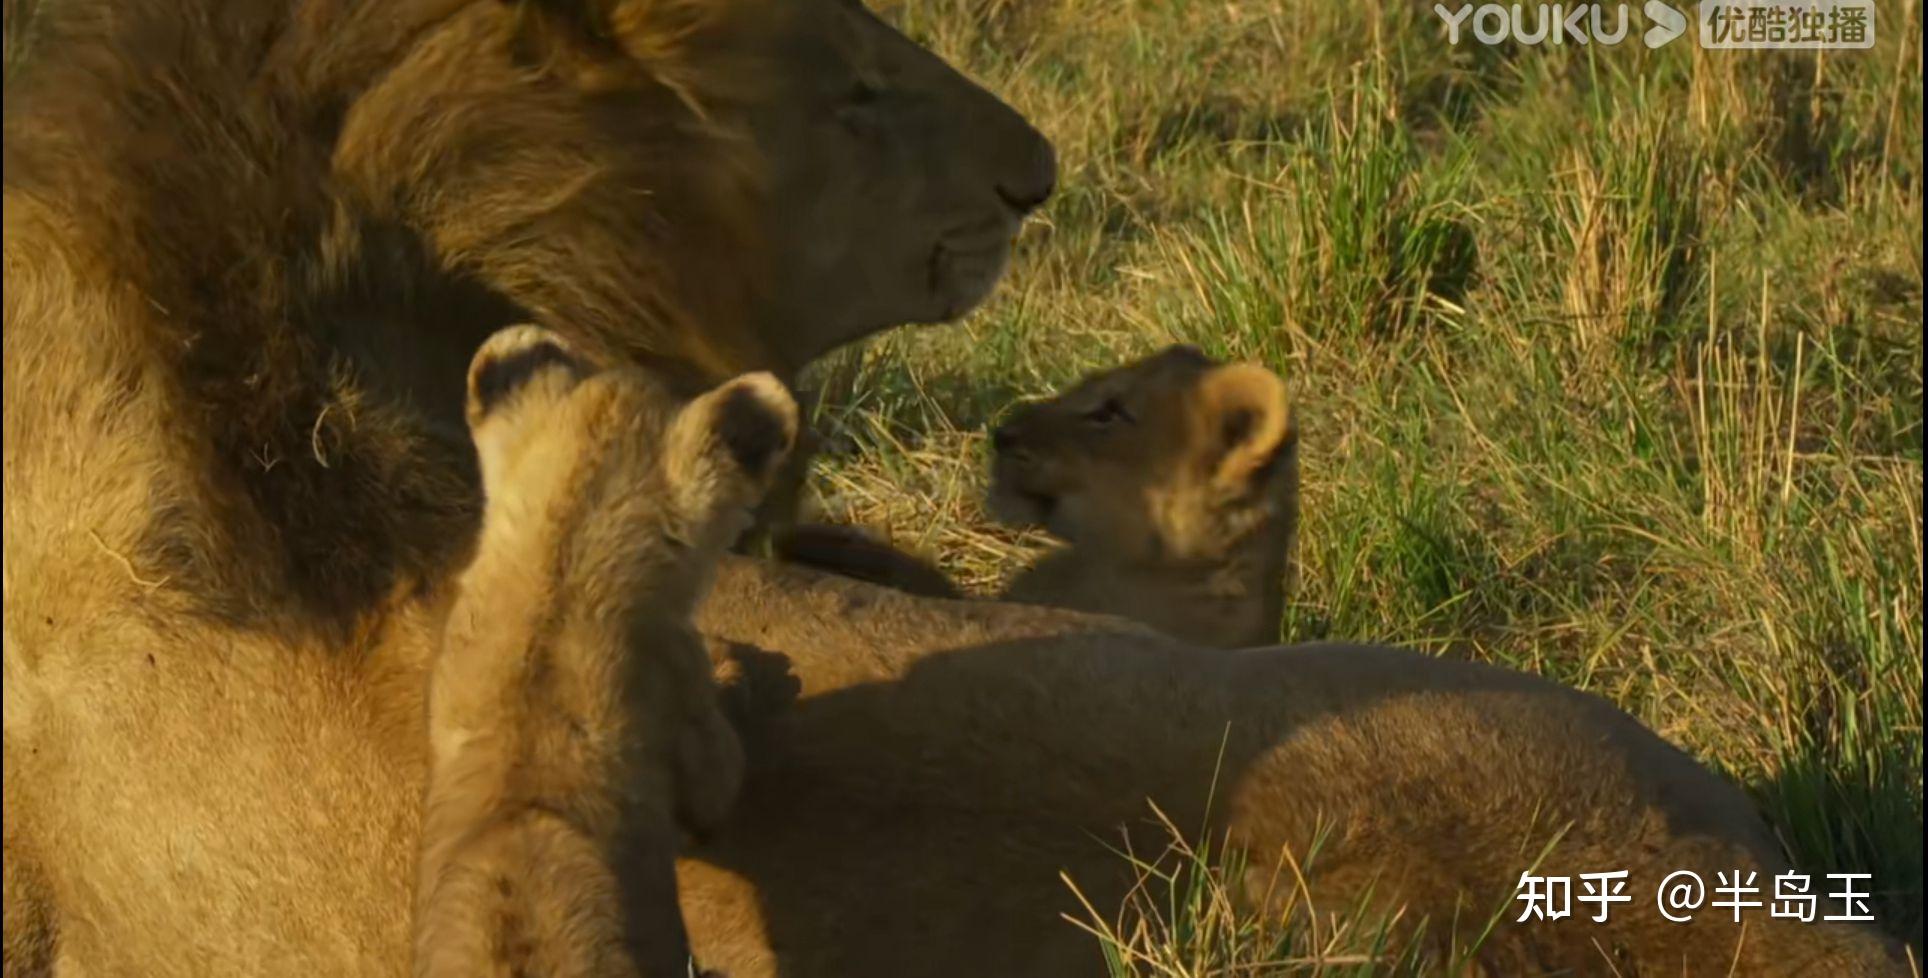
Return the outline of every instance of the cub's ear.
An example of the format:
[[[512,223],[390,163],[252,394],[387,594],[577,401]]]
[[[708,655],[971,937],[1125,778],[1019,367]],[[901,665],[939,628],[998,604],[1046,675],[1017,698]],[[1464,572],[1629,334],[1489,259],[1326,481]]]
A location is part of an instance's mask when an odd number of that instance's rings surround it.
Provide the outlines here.
[[[1272,371],[1252,363],[1240,363],[1214,368],[1199,381],[1202,416],[1210,446],[1209,463],[1214,483],[1235,493],[1248,490],[1271,473],[1276,462],[1296,445],[1297,431],[1296,416],[1284,381]]]
[[[770,373],[745,374],[722,384],[689,402],[672,422],[666,440],[666,461],[671,478],[689,513],[706,516],[756,503],[795,444],[799,425],[799,409],[790,392]]]
[[[540,390],[554,397],[569,391],[591,372],[587,362],[569,343],[550,330],[532,325],[519,325],[502,329],[487,338],[472,359],[467,376],[465,414],[471,429],[479,425],[484,419],[530,390]]]

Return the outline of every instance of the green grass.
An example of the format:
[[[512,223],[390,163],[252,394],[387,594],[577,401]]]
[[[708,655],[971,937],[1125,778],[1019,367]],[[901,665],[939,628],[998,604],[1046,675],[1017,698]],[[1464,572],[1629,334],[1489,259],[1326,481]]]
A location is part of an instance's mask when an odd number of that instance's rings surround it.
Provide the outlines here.
[[[1282,908],[1265,916],[1245,910],[1247,872],[1256,869],[1243,852],[1187,842],[1185,833],[1154,809],[1172,840],[1163,852],[1149,856],[1123,850],[1118,855],[1136,871],[1136,881],[1115,913],[1097,909],[1069,876],[1065,878],[1086,915],[1066,919],[1093,936],[1111,975],[1171,978],[1256,974],[1279,978],[1362,978],[1386,974],[1413,976],[1456,967],[1469,961],[1471,948],[1455,948],[1437,960],[1422,955],[1418,942],[1397,940],[1408,922],[1369,907],[1370,889],[1356,906],[1313,907],[1305,881],[1317,863],[1317,846],[1302,859],[1290,859],[1254,879],[1263,880],[1257,898]]]
[[[1919,946],[1922,920],[1922,119],[1920,15],[1911,0],[1881,3],[1877,47],[1864,53],[1700,52],[1691,45],[1509,50],[1447,46],[1428,3],[1142,0],[899,0],[886,14],[1029,114],[1060,146],[1063,190],[1026,231],[1003,292],[960,327],[892,333],[832,364],[841,381],[822,418],[846,450],[820,463],[827,511],[884,529],[976,586],[990,587],[1042,541],[991,526],[981,509],[984,425],[1008,402],[1179,339],[1272,365],[1293,383],[1306,427],[1304,569],[1284,637],[1381,640],[1528,669],[1605,695],[1749,789],[1804,869],[1873,871],[1883,924]],[[1154,902],[1139,935],[1196,936],[1210,900]],[[1245,973],[1124,964],[1118,974]]]

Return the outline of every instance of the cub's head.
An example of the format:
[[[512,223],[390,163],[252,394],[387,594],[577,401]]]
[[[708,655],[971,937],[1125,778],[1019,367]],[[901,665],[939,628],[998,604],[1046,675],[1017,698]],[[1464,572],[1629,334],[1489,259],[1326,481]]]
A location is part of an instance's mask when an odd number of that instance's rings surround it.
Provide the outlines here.
[[[993,432],[994,462],[990,506],[999,519],[1019,525],[1039,525],[1072,544],[1132,560],[1220,560],[1258,533],[1289,547],[1297,516],[1297,424],[1286,388],[1279,376],[1255,364],[1218,364],[1190,346],[1175,346],[1137,362],[1090,376],[1058,397],[1021,406]]]
[[[528,316],[562,329],[605,354],[673,358],[713,378],[757,368],[795,369],[844,342],[900,323],[950,320],[978,305],[1000,277],[1018,221],[1050,195],[1056,173],[1052,146],[1017,113],[851,0],[348,0],[310,74],[341,68],[384,67],[374,84],[357,81],[332,158],[342,185],[374,207],[376,221],[396,221],[425,233],[434,256],[509,299]],[[385,67],[380,52],[407,38]]]
[[[474,356],[468,375],[466,412],[478,454],[489,522],[501,518],[558,520],[578,511],[578,534],[586,525],[612,534],[600,545],[647,550],[664,547],[695,560],[716,556],[749,524],[751,512],[794,443],[798,422],[797,406],[783,385],[767,373],[741,375],[685,402],[640,367],[597,369],[562,337],[538,326],[517,326],[495,333]]]

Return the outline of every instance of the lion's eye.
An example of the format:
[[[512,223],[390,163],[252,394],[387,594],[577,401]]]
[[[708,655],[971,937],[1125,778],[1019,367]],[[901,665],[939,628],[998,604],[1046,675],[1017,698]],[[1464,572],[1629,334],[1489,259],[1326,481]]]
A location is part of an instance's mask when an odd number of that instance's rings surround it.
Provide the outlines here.
[[[1130,423],[1133,419],[1130,414],[1117,399],[1108,399],[1098,407],[1085,413],[1084,420],[1095,425],[1108,425],[1118,423]]]

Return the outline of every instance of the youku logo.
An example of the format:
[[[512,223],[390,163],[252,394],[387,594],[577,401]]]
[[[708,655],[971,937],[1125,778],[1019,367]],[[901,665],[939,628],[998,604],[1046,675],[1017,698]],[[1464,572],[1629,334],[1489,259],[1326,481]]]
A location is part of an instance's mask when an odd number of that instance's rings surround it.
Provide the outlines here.
[[[1703,0],[1695,7],[1699,44],[1708,49],[1865,49],[1873,47],[1876,13],[1873,0]],[[1479,43],[1494,45],[1509,41],[1524,45],[1616,45],[1627,38],[1630,28],[1629,4],[1464,4],[1453,10],[1440,3],[1433,8],[1445,24],[1450,44],[1459,45],[1467,28]],[[1640,6],[1646,27],[1641,39],[1648,48],[1661,48],[1688,32],[1690,17],[1668,3],[1649,0]]]
[[[1480,5],[1464,4],[1454,11],[1439,3],[1433,8],[1446,24],[1450,44],[1461,44],[1463,28],[1470,26],[1472,36],[1481,43],[1491,45],[1511,41],[1526,45],[1598,44],[1608,46],[1618,44],[1628,36],[1630,19],[1627,4],[1562,3],[1530,5],[1489,3]],[[1686,33],[1688,16],[1661,0],[1647,0],[1640,9],[1649,25],[1641,38],[1648,48],[1659,48]]]

